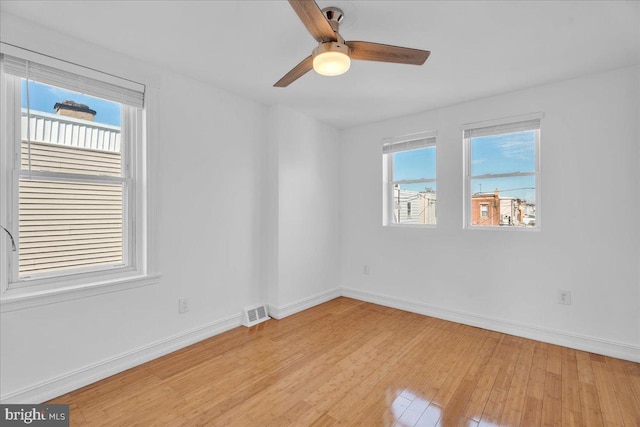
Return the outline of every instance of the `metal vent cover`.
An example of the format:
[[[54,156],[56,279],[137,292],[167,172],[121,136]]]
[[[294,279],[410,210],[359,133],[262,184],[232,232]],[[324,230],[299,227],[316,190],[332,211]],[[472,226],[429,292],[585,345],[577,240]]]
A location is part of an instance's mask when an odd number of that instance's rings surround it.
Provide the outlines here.
[[[270,319],[267,313],[267,307],[264,305],[254,306],[245,308],[243,314],[242,324],[247,327],[255,325]]]

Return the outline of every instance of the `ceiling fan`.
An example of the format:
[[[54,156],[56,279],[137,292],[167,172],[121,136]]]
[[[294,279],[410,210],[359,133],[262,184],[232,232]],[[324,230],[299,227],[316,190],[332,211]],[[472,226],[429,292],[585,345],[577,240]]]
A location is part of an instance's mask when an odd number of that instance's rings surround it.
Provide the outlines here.
[[[322,75],[333,76],[342,74],[349,69],[351,59],[419,65],[423,64],[430,55],[430,51],[388,45],[361,41],[345,41],[338,31],[340,23],[344,16],[342,10],[333,6],[321,10],[314,0],[289,0],[289,2],[307,29],[318,43],[312,54],[307,57],[275,83],[273,87],[286,87],[312,69]]]

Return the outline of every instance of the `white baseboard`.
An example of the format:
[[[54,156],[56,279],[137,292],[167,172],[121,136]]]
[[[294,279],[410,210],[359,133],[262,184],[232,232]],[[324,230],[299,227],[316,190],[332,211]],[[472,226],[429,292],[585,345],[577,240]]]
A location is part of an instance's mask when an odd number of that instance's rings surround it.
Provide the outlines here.
[[[277,307],[268,304],[269,315],[276,319],[281,319],[320,304],[331,300],[341,296],[341,288],[336,288],[287,304]]]
[[[41,403],[126,370],[221,333],[241,325],[241,314],[239,313],[210,323],[128,352],[85,367],[12,393],[0,397],[0,402],[4,404],[12,404]]]
[[[342,287],[342,296],[415,313],[513,335],[590,352],[640,363],[640,346],[593,337],[516,322],[476,314],[457,310],[438,307],[422,303],[351,288]]]

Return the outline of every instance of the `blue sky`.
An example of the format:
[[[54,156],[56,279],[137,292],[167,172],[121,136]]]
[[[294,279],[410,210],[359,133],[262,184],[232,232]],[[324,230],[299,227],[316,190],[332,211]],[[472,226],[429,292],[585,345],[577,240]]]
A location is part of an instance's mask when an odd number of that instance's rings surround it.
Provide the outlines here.
[[[436,178],[436,147],[429,147],[429,148],[407,151],[398,152],[394,154],[393,163],[393,181],[419,179],[431,179]]]
[[[535,135],[534,131],[527,131],[484,137],[472,138],[471,145],[471,175],[474,176],[492,173],[494,174],[516,172],[531,172],[535,171]]]
[[[436,179],[436,147],[426,148],[408,151],[403,151],[394,153],[393,164],[393,181],[403,180],[426,179]],[[414,191],[424,191],[427,187],[435,191],[436,189],[436,182],[426,182],[428,183],[408,184],[401,184],[399,188]]]
[[[535,131],[525,131],[492,136],[472,138],[471,143],[471,176],[518,172],[535,172]],[[477,179],[472,179],[471,193],[484,192],[493,192],[497,187],[502,197],[516,197],[535,204],[535,176],[529,176],[517,177]]]
[[[535,131],[526,131],[485,137],[473,138],[471,142],[471,175],[496,174],[518,172],[535,172]],[[427,179],[436,177],[436,147],[394,153],[394,175],[393,180]],[[473,179],[471,185],[471,193],[486,192],[493,192],[497,187],[502,197],[516,197],[535,204],[535,176],[530,176],[518,177]],[[400,185],[403,189],[422,191],[426,186],[436,190],[436,183],[423,183]]]
[[[117,103],[66,90],[32,81],[29,81],[29,98],[30,109],[50,113],[55,113],[54,106],[57,102],[61,102],[67,100],[72,100],[78,103],[86,105],[97,112],[95,122],[116,126],[120,126],[121,120],[121,106]],[[26,109],[26,80],[22,79],[22,107]]]

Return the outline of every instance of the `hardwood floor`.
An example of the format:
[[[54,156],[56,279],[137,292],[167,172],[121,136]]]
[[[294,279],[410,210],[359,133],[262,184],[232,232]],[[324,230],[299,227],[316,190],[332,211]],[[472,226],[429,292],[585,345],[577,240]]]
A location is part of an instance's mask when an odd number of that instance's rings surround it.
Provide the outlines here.
[[[272,320],[249,329],[240,327],[55,399],[51,403],[70,403],[72,425],[93,426],[281,426],[382,425],[393,426],[640,426],[640,364],[552,345],[343,298],[339,298],[279,321]]]

